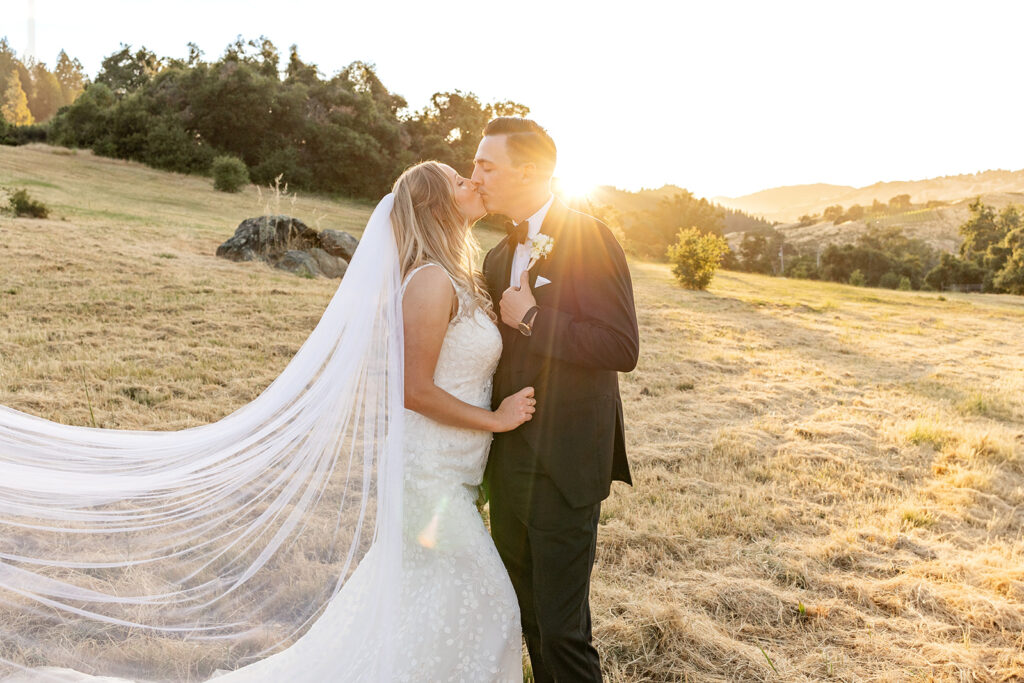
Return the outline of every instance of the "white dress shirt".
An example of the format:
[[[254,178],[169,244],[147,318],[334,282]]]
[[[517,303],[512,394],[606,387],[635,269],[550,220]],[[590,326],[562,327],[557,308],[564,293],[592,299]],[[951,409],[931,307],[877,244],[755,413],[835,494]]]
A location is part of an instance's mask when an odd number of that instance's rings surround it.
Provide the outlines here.
[[[510,286],[519,287],[521,275],[527,268],[529,264],[533,238],[539,233],[546,215],[553,202],[554,195],[552,194],[544,205],[534,214],[528,218],[529,224],[527,238],[525,242],[516,246],[510,273]]]

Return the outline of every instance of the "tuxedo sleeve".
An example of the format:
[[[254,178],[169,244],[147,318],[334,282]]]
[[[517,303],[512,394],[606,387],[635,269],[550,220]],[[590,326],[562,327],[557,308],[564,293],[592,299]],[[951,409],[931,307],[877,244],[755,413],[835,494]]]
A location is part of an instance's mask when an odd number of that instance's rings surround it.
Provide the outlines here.
[[[595,221],[594,230],[578,242],[579,258],[574,259],[571,270],[574,281],[579,314],[574,315],[550,306],[541,306],[533,321],[529,349],[533,353],[596,369],[628,372],[634,369],[638,361],[639,339],[631,279],[623,250],[607,227]]]

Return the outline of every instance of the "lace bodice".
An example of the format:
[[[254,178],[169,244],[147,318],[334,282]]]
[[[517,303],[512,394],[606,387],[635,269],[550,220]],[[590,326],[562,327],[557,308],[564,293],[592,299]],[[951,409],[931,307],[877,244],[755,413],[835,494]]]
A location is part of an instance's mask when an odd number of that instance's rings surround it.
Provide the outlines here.
[[[434,380],[438,387],[467,403],[489,409],[491,401],[492,377],[502,351],[501,335],[494,323],[466,289],[452,278],[458,300],[458,312],[449,324],[435,369]],[[443,425],[411,410],[405,410],[405,428],[406,486],[414,488],[430,486],[439,476],[448,487],[454,483],[475,486],[481,481],[492,435],[488,432]],[[414,273],[425,267],[441,267],[433,263],[415,269],[408,274],[402,288],[403,293]]]

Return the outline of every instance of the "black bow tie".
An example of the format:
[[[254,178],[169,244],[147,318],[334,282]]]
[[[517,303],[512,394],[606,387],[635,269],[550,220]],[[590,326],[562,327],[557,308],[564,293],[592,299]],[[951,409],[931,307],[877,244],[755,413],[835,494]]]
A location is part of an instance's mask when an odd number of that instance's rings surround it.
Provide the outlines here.
[[[521,244],[525,243],[528,235],[529,221],[525,220],[517,225],[509,219],[504,226],[509,237],[510,246]]]

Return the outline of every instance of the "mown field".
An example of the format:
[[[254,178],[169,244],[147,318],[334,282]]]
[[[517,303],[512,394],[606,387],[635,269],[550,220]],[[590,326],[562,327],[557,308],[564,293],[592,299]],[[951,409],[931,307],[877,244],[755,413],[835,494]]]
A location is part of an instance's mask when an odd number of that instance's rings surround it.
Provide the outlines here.
[[[596,639],[609,681],[1024,681],[1024,305],[1024,297],[900,292],[722,272],[705,293],[682,290],[662,263],[631,262],[641,330],[641,361],[636,371],[621,377],[635,487],[616,484],[603,509],[592,595]],[[83,152],[31,146],[0,149],[0,187],[24,187],[54,210],[46,221],[0,216],[0,403],[59,422],[112,428],[173,430],[214,421],[256,397],[281,371],[317,322],[338,282],[306,279],[253,263],[230,263],[212,255],[242,219],[265,211],[253,187],[236,196],[213,192],[210,179],[169,174]],[[279,208],[316,226],[360,232],[369,205],[301,196]],[[485,246],[498,236],[483,232]]]

